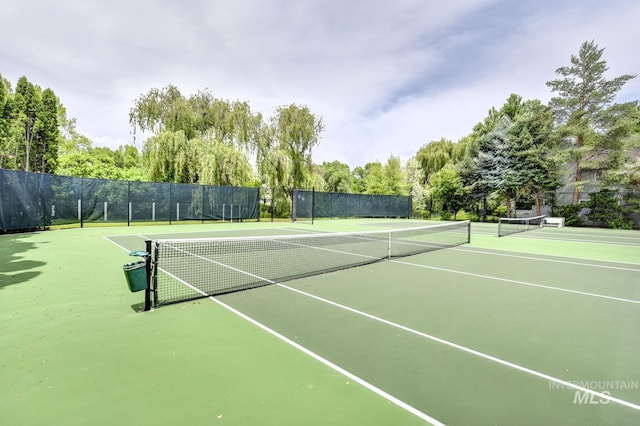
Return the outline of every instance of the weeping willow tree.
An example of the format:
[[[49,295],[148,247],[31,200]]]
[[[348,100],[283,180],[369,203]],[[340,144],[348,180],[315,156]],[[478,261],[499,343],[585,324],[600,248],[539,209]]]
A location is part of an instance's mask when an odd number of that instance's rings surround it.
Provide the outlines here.
[[[262,121],[262,115],[253,113],[246,102],[224,100],[216,98],[208,91],[200,91],[188,98],[184,97],[176,87],[170,85],[162,89],[153,89],[136,99],[134,106],[130,111],[130,122],[135,136],[138,130],[153,134],[143,142],[143,156],[149,179],[156,181],[220,185],[255,186],[255,178],[249,160],[251,154],[257,147],[256,135]]]
[[[258,185],[252,162],[262,185],[271,189],[276,189],[289,198],[294,187],[322,186],[321,178],[313,171],[312,150],[319,142],[325,124],[306,107],[294,105],[280,107],[266,122],[261,113],[254,113],[247,102],[217,99],[207,90],[198,92],[188,98],[184,97],[176,87],[170,85],[162,89],[153,89],[137,98],[130,112],[130,122],[135,136],[138,131],[153,134],[144,141],[143,156],[150,180],[184,183],[195,183],[219,185],[253,186]]]

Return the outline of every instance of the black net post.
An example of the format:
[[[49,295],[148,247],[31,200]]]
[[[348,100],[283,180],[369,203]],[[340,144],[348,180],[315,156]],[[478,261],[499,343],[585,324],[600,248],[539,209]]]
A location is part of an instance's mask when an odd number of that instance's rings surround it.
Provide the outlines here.
[[[297,217],[298,207],[298,190],[294,188],[294,189],[291,196],[291,222],[295,222]]]
[[[81,177],[81,181],[80,198],[78,204],[78,213],[80,221],[80,227],[83,228],[84,220],[84,216],[83,212],[84,206],[84,178]]]
[[[311,210],[311,223],[314,224],[315,214],[315,187],[313,187],[312,190]]]
[[[152,257],[151,253],[152,245],[152,240],[145,240],[146,253],[147,252],[145,269],[146,271],[146,279],[145,300],[144,311],[148,311],[151,310],[151,292],[152,290],[151,285],[152,281],[151,277],[152,267]]]
[[[128,181],[127,200],[126,212],[127,216],[127,226],[130,226],[131,217],[132,213],[131,194],[131,181]]]
[[[271,222],[274,222],[275,218],[275,191],[272,187],[271,192],[271,206],[270,210]]]
[[[257,192],[255,200],[255,203],[257,211],[257,221],[260,222],[260,196],[261,196],[260,192],[260,188],[257,188]]]

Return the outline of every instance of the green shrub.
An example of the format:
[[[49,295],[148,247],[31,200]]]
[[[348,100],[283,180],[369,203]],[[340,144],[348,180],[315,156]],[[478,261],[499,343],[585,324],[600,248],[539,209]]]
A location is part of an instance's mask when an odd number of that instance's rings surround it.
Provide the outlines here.
[[[584,206],[578,205],[567,205],[565,206],[560,206],[554,207],[552,214],[558,217],[564,217],[566,226],[582,226],[584,223],[583,219],[579,217],[579,214],[583,207]]]
[[[609,190],[603,190],[597,193],[590,194],[590,199],[587,205],[591,210],[587,216],[589,220],[598,223],[605,223],[609,228],[620,229],[632,229],[633,222],[626,218],[626,213],[625,209],[616,196],[617,192]]]
[[[440,220],[449,221],[453,219],[453,215],[449,212],[448,211],[444,211],[440,213]]]

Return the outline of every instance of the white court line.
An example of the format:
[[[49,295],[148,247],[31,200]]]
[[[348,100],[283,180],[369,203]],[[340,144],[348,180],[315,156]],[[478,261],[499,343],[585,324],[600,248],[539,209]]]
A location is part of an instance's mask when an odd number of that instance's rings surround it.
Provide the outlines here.
[[[535,239],[540,240],[546,240],[566,242],[589,243],[589,244],[604,245],[623,246],[640,247],[639,243],[612,242],[593,240],[578,239],[564,238],[559,238],[541,237],[535,234],[529,233],[510,234],[511,239],[512,238]]]
[[[419,418],[435,426],[445,426],[443,423],[388,393],[350,372],[279,333],[267,326],[210,295],[208,298],[223,307],[300,351],[353,381]],[[204,296],[208,295],[201,290],[178,277],[161,268],[157,268],[161,271],[179,282]],[[107,240],[123,250],[129,252],[129,250],[106,237],[103,237]],[[274,284],[276,283],[270,280],[264,280]],[[210,258],[205,260],[212,261]]]
[[[640,405],[580,386],[570,382],[519,365],[452,342],[410,328],[329,300],[320,297],[265,278],[264,281],[345,310],[428,339],[476,356],[517,370],[594,396],[612,402],[640,411]],[[329,367],[369,389],[393,403],[426,421],[438,425],[442,423],[398,399],[315,353],[291,340],[272,329],[211,296],[210,299],[285,342]],[[178,277],[172,276],[178,281],[192,288],[195,288]],[[422,267],[423,265],[412,264],[406,262],[392,261],[392,262]],[[207,261],[218,263],[210,259],[202,258]],[[206,293],[196,290],[205,296]],[[242,270],[237,271],[247,273]]]
[[[132,251],[128,249],[112,240],[111,239],[111,238],[107,236],[103,236],[104,240],[105,239],[116,246],[128,252],[130,252]],[[140,237],[140,235],[139,235],[135,235],[133,236]]]
[[[636,304],[640,304],[640,300],[627,299],[618,297],[604,295],[600,294],[562,288],[516,280],[491,276],[487,275],[473,273],[419,264],[396,260],[390,260],[391,262],[416,267],[441,271],[451,273],[470,276],[492,280],[505,282],[557,291],[564,292],[586,296],[618,301]]]
[[[265,331],[300,351],[326,366],[343,375],[408,412],[425,421],[437,426],[445,424],[399,399],[343,368],[290,339],[256,320],[228,305],[214,297],[209,297],[209,299]]]
[[[208,298],[223,307],[293,347],[353,381],[421,419],[436,426],[444,426],[443,423],[388,393],[345,369],[290,339],[258,321],[230,306],[212,296],[208,296]],[[208,294],[197,288],[180,278],[160,268],[159,270],[186,286],[205,296]],[[282,286],[281,285],[265,278],[265,282]],[[235,268],[229,267],[231,269],[242,272]],[[254,277],[256,275],[248,274]]]
[[[580,386],[575,384],[517,364],[484,353],[449,341],[390,321],[323,298],[283,284],[277,284],[278,286],[339,308],[373,320],[402,330],[453,348],[473,355],[517,370],[561,385],[567,388],[571,388],[594,396],[615,403],[640,411],[640,405]]]
[[[473,249],[457,248],[452,248],[449,250],[455,251],[468,252],[486,255],[509,257],[526,259],[531,260],[536,260],[546,262],[560,263],[598,268],[610,269],[628,271],[640,272],[640,269],[619,267],[615,266],[601,265],[581,262],[561,260],[553,259],[545,257],[539,257],[514,254],[498,253],[490,251],[482,251]],[[552,255],[555,257],[564,257],[562,256],[558,256]],[[600,261],[609,263],[609,261]],[[634,263],[626,263],[630,265]],[[614,262],[617,263],[624,263],[622,262]],[[540,256],[546,256],[541,254]]]

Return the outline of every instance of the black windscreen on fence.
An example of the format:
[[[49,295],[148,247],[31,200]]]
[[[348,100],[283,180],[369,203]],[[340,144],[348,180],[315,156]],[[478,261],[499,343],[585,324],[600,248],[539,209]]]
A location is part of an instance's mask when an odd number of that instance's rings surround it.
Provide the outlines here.
[[[293,203],[292,220],[297,220],[307,218],[337,218],[360,217],[410,217],[412,210],[411,196],[358,194],[325,192],[320,192],[312,190],[304,190],[294,189],[293,194]]]
[[[0,170],[0,227],[1,231],[44,228],[51,225],[92,222],[139,222],[201,220],[230,220],[257,219],[259,212],[259,188],[252,188],[126,181],[71,177],[6,170]]]

